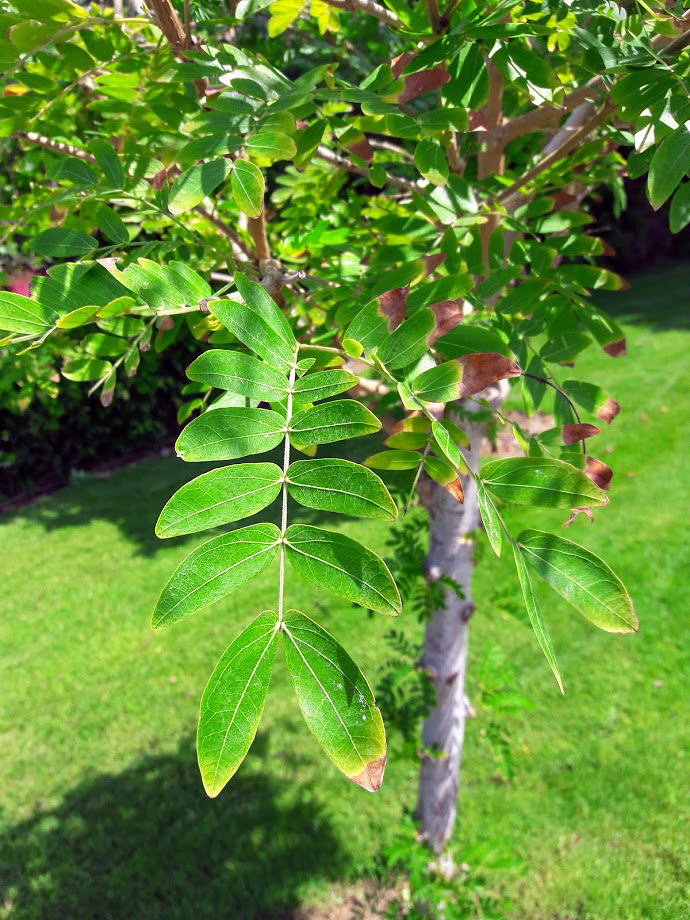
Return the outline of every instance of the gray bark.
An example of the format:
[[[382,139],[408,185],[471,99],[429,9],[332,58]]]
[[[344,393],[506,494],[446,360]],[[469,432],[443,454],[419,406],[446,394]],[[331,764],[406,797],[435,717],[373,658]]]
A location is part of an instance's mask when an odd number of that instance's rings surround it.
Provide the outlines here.
[[[472,535],[482,523],[473,479],[468,478],[462,506],[446,490],[433,483],[420,484],[420,496],[428,511],[430,519],[430,538],[426,576],[433,580],[444,574],[451,576],[463,589],[464,598],[460,601],[455,594],[446,590],[445,608],[435,611],[426,625],[421,666],[428,670],[436,689],[436,702],[423,725],[423,745],[436,751],[436,756],[422,755],[417,810],[421,834],[431,850],[440,855],[453,832],[456,817],[466,713],[465,678],[468,644],[468,623],[474,609],[471,593],[471,584],[474,566],[474,541]],[[486,426],[482,423],[467,424],[463,421],[462,426],[469,436],[472,450],[464,456],[475,472],[479,465],[480,449]],[[507,389],[505,385],[497,385],[480,394],[496,406],[500,404]]]

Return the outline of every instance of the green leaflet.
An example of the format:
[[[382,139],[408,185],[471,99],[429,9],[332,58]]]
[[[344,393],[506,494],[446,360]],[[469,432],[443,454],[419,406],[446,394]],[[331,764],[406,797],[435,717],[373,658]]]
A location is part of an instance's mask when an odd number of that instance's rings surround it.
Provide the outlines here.
[[[231,182],[232,193],[238,208],[249,217],[254,218],[258,217],[263,209],[264,179],[261,170],[254,164],[245,160],[236,160],[232,171]]]
[[[358,378],[344,369],[333,369],[310,374],[297,380],[294,387],[294,393],[297,400],[303,403],[313,403],[347,391],[357,384]]]
[[[293,158],[297,149],[294,141],[284,133],[262,130],[246,140],[245,149],[250,156],[265,158],[272,163],[281,160],[288,160]]]
[[[440,353],[449,358],[457,358],[472,354],[482,354],[487,353],[502,354],[507,357],[512,357],[511,350],[498,334],[487,328],[475,325],[460,324],[445,335],[439,338],[435,346]]]
[[[284,438],[285,421],[279,414],[271,410],[237,407],[213,409],[192,420],[181,433],[175,445],[178,456],[187,461],[210,461],[234,459],[270,450],[277,446]]]
[[[60,258],[66,258],[85,255],[98,247],[98,243],[95,238],[80,231],[58,227],[54,227],[40,233],[29,242],[28,247],[38,255]]]
[[[383,721],[370,687],[361,671],[340,644],[315,622],[296,610],[288,610],[282,626],[285,636],[285,649],[288,667],[302,713],[309,728],[335,766],[355,783],[373,793],[380,788],[386,764],[386,741]]]
[[[445,185],[449,177],[449,167],[444,151],[438,142],[430,139],[426,139],[419,142],[414,153],[414,161],[420,173],[434,185],[439,186]]]
[[[270,504],[279,495],[282,479],[282,470],[274,463],[240,463],[205,473],[180,488],[165,505],[156,524],[156,535],[161,538],[172,537],[216,527],[254,514]]]
[[[207,384],[211,386],[260,401],[279,402],[285,399],[288,383],[285,376],[273,370],[264,363],[248,354],[218,349],[212,349],[201,354],[187,369],[187,375],[191,380]]]
[[[282,373],[288,373],[292,362],[293,351],[263,316],[245,304],[234,301],[214,301],[209,305],[214,315],[244,344],[263,358],[273,368]]]
[[[361,465],[345,460],[328,458],[293,462],[287,472],[287,486],[290,496],[304,506],[320,510],[391,521],[397,519],[397,508],[386,487],[378,476]]]
[[[99,166],[109,183],[114,187],[120,189],[124,187],[125,179],[123,166],[115,150],[110,142],[104,138],[95,138],[89,144],[89,149],[95,158]]]
[[[373,469],[390,470],[408,470],[417,468],[422,461],[422,455],[416,451],[392,449],[376,453],[367,458],[365,462],[366,467]]]
[[[357,314],[347,329],[347,338],[356,341],[366,352],[370,351],[380,345],[389,333],[389,322],[381,313],[377,302],[373,301],[362,308]]]
[[[163,589],[152,618],[152,628],[156,629],[169,626],[183,618],[211,604],[235,590],[265,569],[277,555],[280,536],[280,532],[274,524],[263,523],[248,526],[210,540],[192,552],[179,566]]]
[[[50,328],[56,320],[56,315],[53,310],[28,297],[5,291],[0,291],[0,330],[22,334],[40,334]]]
[[[603,630],[615,633],[630,633],[639,631],[639,623],[628,594],[621,581],[603,560],[582,547],[559,536],[534,530],[525,530],[518,536],[517,541],[526,560],[545,581],[591,622]]]
[[[104,378],[113,367],[109,361],[99,359],[94,357],[85,356],[73,360],[64,365],[62,369],[62,375],[67,379],[80,382],[88,382]]]
[[[252,311],[260,316],[282,340],[290,351],[291,359],[296,345],[295,336],[286,317],[264,288],[259,284],[248,279],[242,273],[235,271],[234,278],[237,289],[245,303]]]
[[[264,707],[274,660],[278,633],[278,617],[273,611],[264,611],[251,622],[229,646],[216,665],[202,696],[197,736],[198,761],[205,790],[210,797],[216,797],[238,769],[254,740]]]
[[[516,504],[525,504],[556,508],[597,507],[608,504],[608,496],[586,476],[570,464],[553,458],[517,457],[492,461],[486,464],[481,471],[482,481],[488,490],[502,500]]]
[[[320,587],[325,587],[342,597],[376,611],[393,615],[400,614],[401,602],[399,592],[387,567],[381,558],[358,542],[338,533],[333,533],[311,526],[294,524],[288,528],[286,534],[286,557],[302,577]]]
[[[649,201],[654,209],[658,210],[667,199],[675,190],[690,168],[690,126],[687,122],[678,127],[674,132],[662,141],[652,158],[649,169],[647,187]]]
[[[415,378],[411,385],[413,392],[420,398],[429,402],[445,403],[459,398],[463,372],[462,365],[455,361],[451,361],[426,370]]]
[[[543,619],[534,594],[526,564],[521,551],[517,544],[513,543],[514,555],[517,572],[530,621],[541,648],[552,670],[562,694],[563,687],[551,639],[546,624]]]
[[[357,401],[348,399],[332,401],[298,413],[293,417],[290,428],[291,440],[297,447],[336,442],[344,439],[358,437],[374,433],[381,428],[381,423],[369,410]]]
[[[469,471],[464,457],[446,428],[442,422],[434,421],[432,425],[433,440],[436,450],[445,458],[459,471],[465,473]]]
[[[477,476],[474,481],[477,491],[478,502],[482,518],[490,544],[496,555],[500,557],[502,546],[502,527],[498,513],[480,478]]]
[[[418,310],[411,318],[406,320],[384,340],[377,350],[377,356],[383,365],[392,370],[404,367],[419,359],[429,348],[428,338],[435,326],[436,321],[433,312],[426,308]]]
[[[175,181],[170,191],[169,198],[169,209],[172,214],[178,215],[193,208],[199,204],[207,197],[226,179],[232,168],[232,163],[226,159],[221,157],[202,164],[195,165],[183,172]]]
[[[129,241],[129,232],[126,226],[117,212],[103,203],[97,205],[94,215],[97,224],[102,233],[113,243],[123,243]]]

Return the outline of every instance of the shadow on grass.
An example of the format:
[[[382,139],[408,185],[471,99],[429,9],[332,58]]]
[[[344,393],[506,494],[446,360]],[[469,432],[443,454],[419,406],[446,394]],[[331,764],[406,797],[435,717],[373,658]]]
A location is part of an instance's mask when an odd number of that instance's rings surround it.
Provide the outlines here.
[[[0,873],[4,916],[16,920],[65,920],[69,918],[147,918],[192,918],[196,920],[228,918],[289,918],[298,901],[298,887],[310,879],[333,881],[342,876],[344,861],[337,840],[312,797],[309,787],[241,770],[215,801],[204,795],[193,754],[193,741],[185,740],[175,754],[148,756],[118,775],[101,775],[72,789],[61,805],[13,826],[0,838]],[[266,755],[267,735],[259,735],[252,752]]]
[[[621,292],[595,292],[594,299],[601,308],[621,322],[646,324],[658,330],[683,329],[690,329],[690,298],[688,294],[690,287],[690,265],[683,263],[672,263],[662,269],[635,276],[630,279],[631,286],[629,290]]]
[[[19,519],[42,526],[48,532],[67,527],[83,526],[97,520],[103,520],[115,524],[141,555],[152,556],[162,548],[189,541],[190,536],[163,540],[156,537],[154,530],[160,512],[173,493],[184,484],[206,472],[227,464],[221,463],[185,463],[172,454],[162,457],[153,457],[113,471],[101,473],[76,474],[69,486],[1,517],[0,522],[7,523]],[[279,497],[267,508],[256,515],[205,533],[208,538],[259,521],[269,521],[280,525],[281,504]],[[317,525],[322,522],[333,525],[340,516],[303,507],[290,500],[290,521]],[[375,436],[348,443],[346,458],[358,463],[381,448],[381,437]],[[282,449],[255,457],[249,457],[237,462],[274,462],[282,465]],[[342,456],[336,446],[335,450],[320,449],[317,457]],[[293,451],[293,460],[304,459],[304,454]]]

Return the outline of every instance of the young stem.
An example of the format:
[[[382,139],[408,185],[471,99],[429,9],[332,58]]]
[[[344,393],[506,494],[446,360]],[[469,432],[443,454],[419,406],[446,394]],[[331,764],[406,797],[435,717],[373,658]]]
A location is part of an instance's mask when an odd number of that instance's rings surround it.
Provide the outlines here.
[[[281,534],[279,565],[279,579],[278,616],[279,624],[282,623],[284,611],[285,558],[285,536],[288,524],[288,495],[286,479],[290,460],[290,439],[289,430],[293,408],[293,395],[299,347],[295,347],[293,358],[293,364],[290,370],[286,407],[286,431],[284,445],[283,468],[282,501]]]

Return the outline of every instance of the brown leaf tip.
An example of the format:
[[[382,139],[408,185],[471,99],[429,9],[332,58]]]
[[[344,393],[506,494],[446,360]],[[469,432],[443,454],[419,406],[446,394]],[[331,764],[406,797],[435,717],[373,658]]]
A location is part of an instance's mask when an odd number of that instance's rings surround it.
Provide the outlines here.
[[[368,791],[373,792],[378,791],[382,783],[386,762],[387,754],[385,753],[379,758],[372,761],[359,773],[350,777],[352,781],[361,786]]]
[[[444,486],[444,487],[460,504],[464,504],[464,489],[461,480],[458,476],[455,480]]]
[[[610,490],[610,485],[613,475],[612,469],[602,462],[592,457],[588,456],[586,459],[585,475],[589,478],[600,488],[606,491]]]
[[[626,339],[624,338],[620,340],[604,346],[603,349],[608,355],[615,358],[623,356],[627,353]]]
[[[409,286],[391,290],[380,295],[377,299],[380,314],[388,321],[389,331],[392,332],[399,326],[404,318],[409,290]]]
[[[519,366],[513,361],[502,355],[488,353],[486,354],[470,354],[458,359],[463,369],[463,374],[458,398],[463,398],[474,395],[494,383],[501,380],[520,376],[522,372]]]
[[[564,445],[571,445],[596,435],[600,433],[600,429],[593,425],[585,423],[579,423],[577,424],[571,423],[563,425],[563,441]]]
[[[620,413],[620,406],[618,402],[610,396],[604,405],[599,410],[596,417],[608,424]]]
[[[436,322],[435,326],[428,338],[428,344],[431,346],[441,337],[452,330],[455,326],[459,325],[463,318],[463,311],[462,304],[456,301],[444,301],[429,306],[434,315]]]

